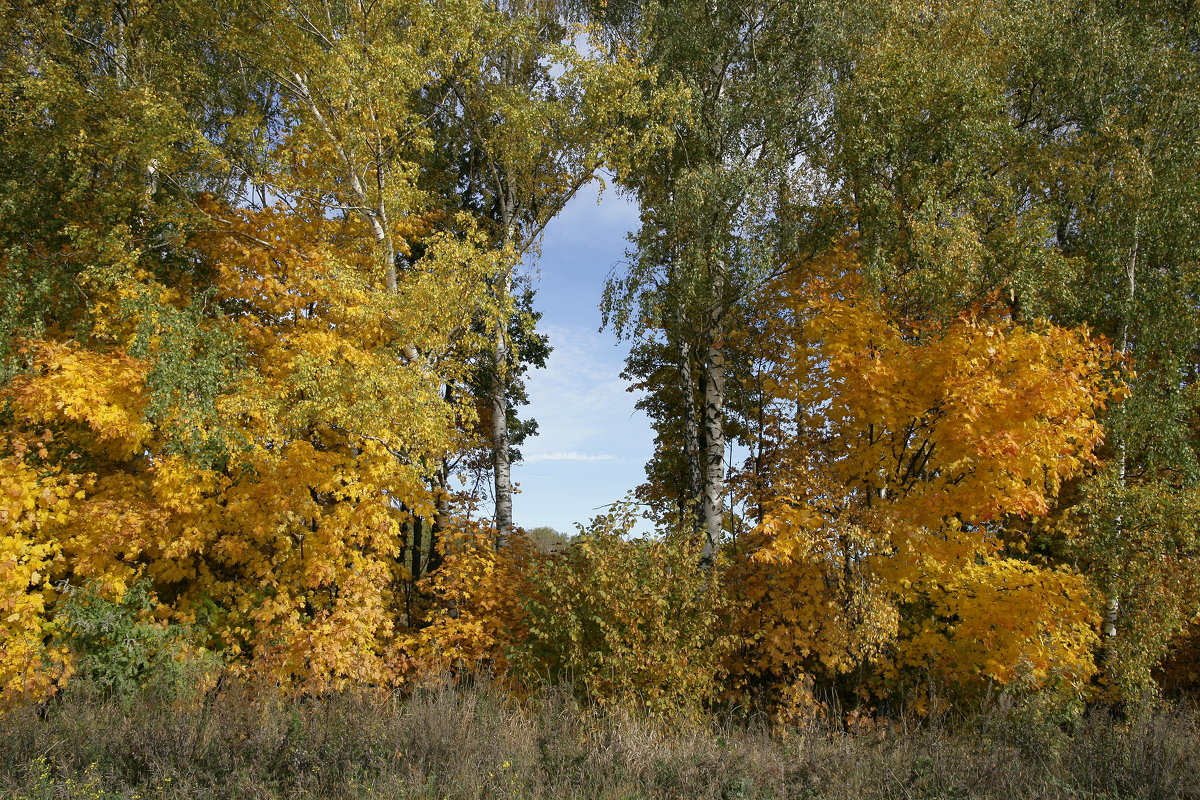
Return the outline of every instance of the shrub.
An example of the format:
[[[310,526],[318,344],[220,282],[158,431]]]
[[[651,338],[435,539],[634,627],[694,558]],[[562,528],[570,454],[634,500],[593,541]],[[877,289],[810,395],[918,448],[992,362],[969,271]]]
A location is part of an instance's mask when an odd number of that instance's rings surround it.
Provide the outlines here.
[[[131,585],[119,599],[112,600],[105,597],[95,583],[72,589],[57,611],[62,638],[73,654],[75,673],[107,697],[131,698],[144,691],[152,691],[171,698],[197,687],[221,666],[218,655],[192,644],[193,631],[184,625],[156,620],[153,616],[154,606],[149,581],[139,581]]]
[[[627,539],[636,518],[628,507],[618,507],[612,514],[598,516],[564,551],[535,565],[530,578],[530,590],[520,600],[526,619],[528,634],[514,646],[510,659],[515,676],[531,684],[543,681],[572,683],[591,699],[601,703],[630,702],[655,712],[697,706],[713,698],[726,639],[719,624],[723,602],[715,571],[699,568],[699,541],[675,530],[654,538]]]

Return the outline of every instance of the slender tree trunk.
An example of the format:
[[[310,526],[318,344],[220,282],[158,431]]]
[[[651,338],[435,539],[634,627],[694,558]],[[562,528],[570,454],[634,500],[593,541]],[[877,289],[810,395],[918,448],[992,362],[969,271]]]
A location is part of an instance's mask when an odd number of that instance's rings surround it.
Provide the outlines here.
[[[493,465],[494,475],[496,542],[498,548],[505,546],[513,527],[512,497],[513,491],[511,473],[510,442],[507,418],[507,406],[503,381],[497,376],[491,391]],[[495,347],[495,357],[498,364],[504,364],[507,357],[507,349],[502,338]]]
[[[702,510],[701,497],[703,488],[700,426],[699,421],[699,412],[696,405],[696,389],[693,368],[692,348],[684,338],[679,341],[679,387],[683,402],[684,444],[687,475],[685,508],[690,506],[694,514],[693,525],[698,535],[702,529]]]
[[[1126,266],[1126,296],[1118,333],[1118,346],[1123,355],[1129,355],[1132,348],[1132,343],[1129,330],[1134,309],[1136,286],[1136,275],[1140,241],[1140,220],[1135,219],[1132,244]],[[1118,634],[1121,604],[1117,583],[1118,575],[1114,573],[1110,575],[1111,588],[1106,600],[1102,630],[1104,641],[1103,661],[1110,662],[1113,658],[1113,641]],[[1123,492],[1126,486],[1127,456],[1127,445],[1124,432],[1118,432],[1115,443],[1117,463],[1117,480],[1118,490]],[[1114,521],[1115,532],[1118,539],[1123,536],[1124,526],[1123,515],[1118,515]]]
[[[145,81],[147,77],[143,59],[140,52],[132,52],[134,48],[129,40],[128,29],[131,13],[129,4],[123,0],[114,5],[113,22],[116,40],[113,53],[114,79],[119,88],[125,90],[133,87],[135,74],[139,81]],[[146,210],[150,209],[158,184],[158,158],[150,157],[143,169],[143,205]]]
[[[449,470],[447,464],[443,461],[434,475],[432,481],[435,509],[429,532],[428,555],[425,566],[425,574],[431,574],[441,567],[444,559],[442,540],[442,534],[449,523],[450,504],[449,499]]]
[[[390,293],[395,293],[397,289],[397,277],[395,249],[391,238],[387,231],[385,211],[381,208],[369,216],[372,227],[374,237],[380,250],[385,272],[385,288]]]
[[[766,469],[765,446],[765,392],[760,378],[758,382],[756,410],[756,430],[753,444],[754,452],[753,499],[755,506],[755,522],[761,526],[765,518],[765,486],[766,480],[764,473]]]
[[[113,62],[115,69],[114,79],[119,89],[128,89],[131,84],[127,35],[128,13],[128,5],[124,2],[117,2],[114,6],[114,14],[113,18],[116,42],[113,55]]]
[[[411,534],[410,567],[411,579],[414,583],[422,577],[424,560],[423,556],[424,548],[424,536],[425,520],[421,517],[414,517],[411,524]]]
[[[510,357],[507,326],[507,318],[498,323],[493,353],[495,371],[489,386],[491,410],[491,438],[494,484],[496,540],[497,549],[504,547],[513,529],[511,455],[507,410],[508,363]],[[506,270],[501,282],[500,297],[507,298],[511,291],[511,274]]]
[[[714,558],[722,537],[723,507],[723,494],[726,469],[724,423],[725,383],[725,354],[717,340],[719,336],[714,326],[704,365],[703,416],[702,433],[704,448],[703,490],[701,500],[701,520],[705,537],[701,560],[709,563]]]
[[[443,459],[438,462],[436,471],[432,474],[429,480],[434,506],[434,512],[428,527],[427,555],[424,566],[424,574],[428,575],[439,569],[443,562],[443,547],[441,541],[442,532],[448,527],[450,520],[450,465]],[[452,403],[454,395],[453,384],[448,382],[444,384],[442,393],[444,402],[448,405]]]

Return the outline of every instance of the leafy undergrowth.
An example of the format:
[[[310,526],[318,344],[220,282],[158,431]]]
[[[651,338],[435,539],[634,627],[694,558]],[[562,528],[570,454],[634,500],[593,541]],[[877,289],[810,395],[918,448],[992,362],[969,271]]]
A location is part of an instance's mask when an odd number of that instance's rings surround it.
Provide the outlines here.
[[[581,705],[566,691],[548,691],[519,702],[486,688],[428,690],[403,699],[358,694],[315,700],[281,700],[233,688],[210,694],[202,704],[113,701],[79,692],[46,706],[21,708],[0,717],[0,796],[8,798],[454,798],[566,799],[705,798],[1185,798],[1200,797],[1200,713],[1183,707],[1118,718],[1103,711],[1068,720],[1028,709],[994,708],[986,714],[953,722],[868,722],[853,729],[825,724],[783,731],[733,715],[667,719]]]

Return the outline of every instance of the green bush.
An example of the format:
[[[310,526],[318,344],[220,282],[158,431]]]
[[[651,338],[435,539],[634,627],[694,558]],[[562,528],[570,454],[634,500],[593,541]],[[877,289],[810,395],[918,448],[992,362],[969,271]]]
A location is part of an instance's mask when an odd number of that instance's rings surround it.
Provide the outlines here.
[[[656,538],[627,539],[636,517],[625,507],[597,518],[567,548],[534,566],[531,582],[532,589],[521,601],[529,633],[509,657],[516,676],[527,683],[569,683],[598,703],[629,703],[655,712],[700,706],[714,698],[725,641],[720,622],[722,602],[714,571],[698,568],[700,553],[697,538],[673,531]]]
[[[134,582],[117,601],[106,598],[95,584],[72,588],[57,610],[61,637],[72,651],[76,676],[107,697],[131,698],[148,691],[167,697],[174,697],[197,688],[207,675],[219,668],[220,662],[216,655],[192,644],[193,631],[185,626],[154,619],[150,585],[148,581]]]

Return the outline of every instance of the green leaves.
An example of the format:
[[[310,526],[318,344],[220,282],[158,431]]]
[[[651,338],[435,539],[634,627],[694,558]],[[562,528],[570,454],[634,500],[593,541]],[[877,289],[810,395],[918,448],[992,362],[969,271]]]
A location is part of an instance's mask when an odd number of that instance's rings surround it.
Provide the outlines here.
[[[158,699],[168,699],[194,691],[222,666],[219,657],[192,642],[195,632],[184,626],[155,620],[149,581],[134,582],[117,601],[107,599],[96,584],[72,587],[64,602],[57,606],[58,639],[67,645],[75,655],[74,667],[77,674],[105,697],[113,697],[125,702],[134,702],[146,692],[156,693]]]
[[[699,706],[717,698],[719,665],[732,644],[721,623],[725,602],[714,571],[696,570],[700,544],[684,530],[667,531],[660,539],[628,539],[635,516],[631,507],[618,507],[596,519],[561,551],[535,564],[520,603],[529,632],[513,645],[509,658],[515,676],[529,683],[570,681],[589,698],[603,704],[624,702],[658,713]]]

